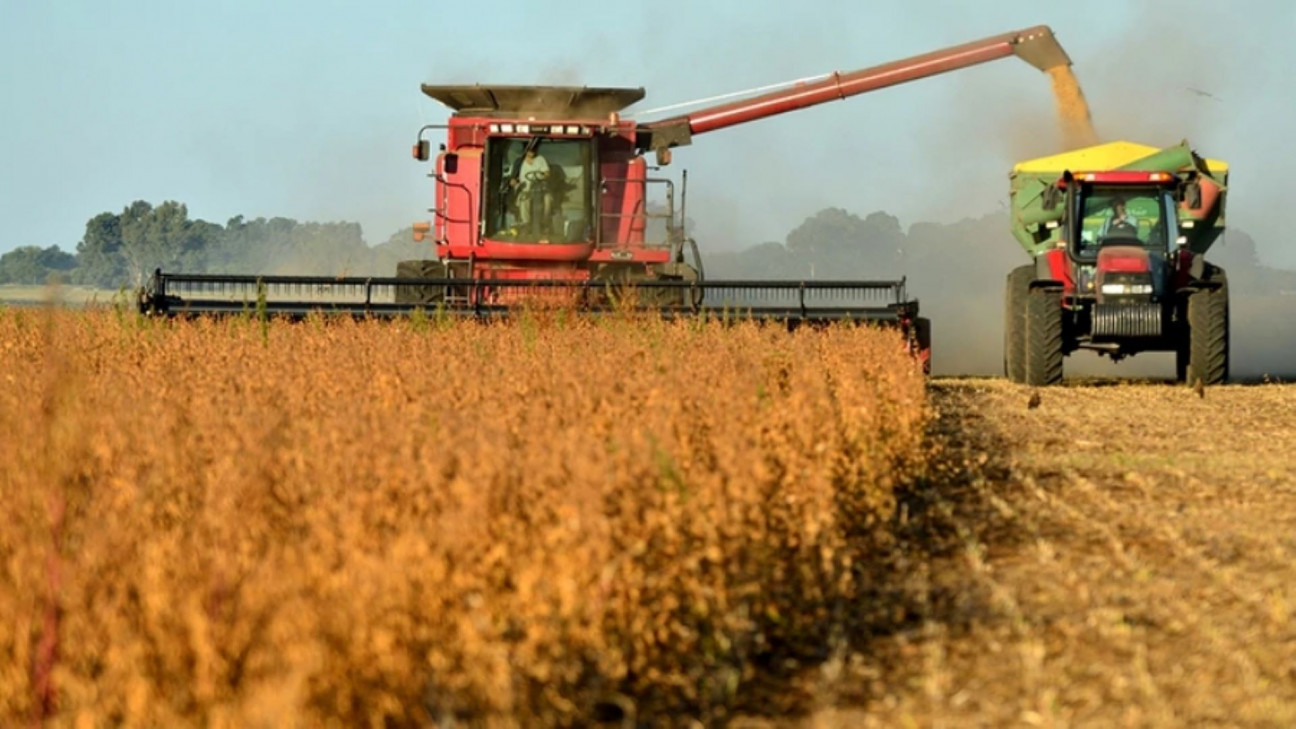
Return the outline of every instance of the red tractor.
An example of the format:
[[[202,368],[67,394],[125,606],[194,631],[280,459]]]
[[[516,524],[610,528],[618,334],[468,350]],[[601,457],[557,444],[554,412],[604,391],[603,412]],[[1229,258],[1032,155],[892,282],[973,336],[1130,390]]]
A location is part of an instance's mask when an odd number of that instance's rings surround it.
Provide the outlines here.
[[[1175,352],[1178,380],[1212,385],[1227,380],[1229,361],[1229,294],[1224,270],[1206,261],[1205,253],[1223,233],[1228,167],[1223,161],[1199,158],[1185,143],[1164,149],[1124,142],[1114,142],[1018,164],[1011,177],[1012,231],[1035,262],[1010,272],[1006,287],[1005,370],[1010,380],[1038,386],[1056,384],[1062,380],[1064,356],[1084,348],[1118,360],[1145,351]]]

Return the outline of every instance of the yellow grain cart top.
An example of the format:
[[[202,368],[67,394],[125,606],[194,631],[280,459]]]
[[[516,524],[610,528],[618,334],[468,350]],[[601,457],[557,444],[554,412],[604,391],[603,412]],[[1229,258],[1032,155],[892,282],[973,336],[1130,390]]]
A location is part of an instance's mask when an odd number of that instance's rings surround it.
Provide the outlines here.
[[[1116,141],[1021,162],[1013,166],[1013,173],[1037,174],[1044,173],[1055,173],[1059,175],[1064,171],[1093,171],[1116,170],[1161,152],[1162,148],[1126,141]],[[1205,159],[1211,175],[1222,175],[1228,171],[1227,162],[1215,159]]]

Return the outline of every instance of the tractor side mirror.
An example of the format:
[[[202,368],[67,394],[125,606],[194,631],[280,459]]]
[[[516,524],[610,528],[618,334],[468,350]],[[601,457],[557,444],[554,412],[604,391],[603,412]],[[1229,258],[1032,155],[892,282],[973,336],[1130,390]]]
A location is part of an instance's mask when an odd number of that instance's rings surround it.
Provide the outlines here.
[[[428,161],[430,154],[430,144],[428,140],[420,139],[413,147],[412,153],[414,158],[419,161]]]
[[[1184,188],[1183,196],[1188,208],[1192,210],[1200,210],[1202,207],[1202,198],[1200,182],[1194,181],[1187,184]]]
[[[672,158],[672,154],[669,148],[661,147],[655,151],[656,164],[659,166],[666,166],[670,164]]]

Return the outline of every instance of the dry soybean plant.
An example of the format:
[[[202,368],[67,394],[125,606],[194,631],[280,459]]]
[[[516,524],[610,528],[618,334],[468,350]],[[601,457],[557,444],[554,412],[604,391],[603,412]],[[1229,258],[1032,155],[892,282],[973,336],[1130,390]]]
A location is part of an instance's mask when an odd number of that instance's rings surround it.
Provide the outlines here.
[[[252,726],[260,725],[581,724],[608,702],[639,714],[723,720],[763,665],[821,654],[850,602],[865,588],[859,575],[893,509],[893,488],[920,467],[926,409],[923,380],[893,332],[853,326],[818,330],[618,318],[600,321],[542,312],[505,325],[447,322],[430,316],[392,323],[311,318],[301,323],[240,319],[159,321],[103,312],[0,311],[0,519],[0,723]]]

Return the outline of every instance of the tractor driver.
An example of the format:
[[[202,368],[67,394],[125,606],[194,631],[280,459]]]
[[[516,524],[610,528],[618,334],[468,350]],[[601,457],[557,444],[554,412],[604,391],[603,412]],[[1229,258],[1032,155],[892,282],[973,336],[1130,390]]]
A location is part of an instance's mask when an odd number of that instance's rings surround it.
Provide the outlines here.
[[[1127,212],[1127,201],[1122,197],[1117,196],[1111,201],[1111,214],[1105,223],[1099,239],[1110,238],[1137,238],[1139,221]]]
[[[529,144],[526,149],[517,174],[509,183],[517,190],[517,201],[522,227],[533,232],[541,232],[533,229],[532,205],[535,201],[534,196],[537,191],[542,194],[541,204],[542,210],[540,221],[542,224],[550,219],[553,197],[547,186],[550,170],[547,160],[536,152],[534,144]]]

